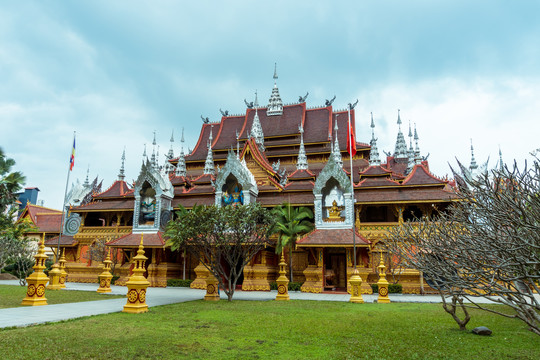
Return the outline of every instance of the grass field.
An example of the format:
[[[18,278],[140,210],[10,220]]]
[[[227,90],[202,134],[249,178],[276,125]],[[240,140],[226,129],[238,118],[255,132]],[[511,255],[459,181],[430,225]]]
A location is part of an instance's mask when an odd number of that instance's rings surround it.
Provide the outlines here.
[[[5,359],[275,359],[534,359],[540,358],[540,337],[528,331],[522,322],[474,310],[469,328],[484,325],[493,330],[493,335],[488,337],[477,336],[468,331],[462,332],[438,304],[357,304],[315,301],[264,302],[254,301],[212,302],[194,301],[180,304],[154,307],[146,314],[132,314],[118,313],[32,327],[0,330],[0,351]]]
[[[48,304],[56,304],[77,302],[99,300],[116,298],[125,296],[113,295],[104,295],[96,292],[64,290],[46,290],[45,296],[47,299]],[[8,308],[21,306],[21,303],[26,294],[27,287],[6,285],[0,285],[0,308]],[[96,290],[98,286],[96,283]]]

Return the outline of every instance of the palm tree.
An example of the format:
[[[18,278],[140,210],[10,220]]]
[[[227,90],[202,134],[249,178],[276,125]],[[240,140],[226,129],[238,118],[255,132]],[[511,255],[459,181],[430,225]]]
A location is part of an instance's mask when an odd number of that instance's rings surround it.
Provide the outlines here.
[[[4,212],[7,206],[13,204],[16,199],[15,193],[22,187],[22,183],[24,183],[25,179],[21,172],[11,172],[12,165],[16,165],[14,159],[6,158],[4,151],[0,147],[0,212]]]
[[[292,253],[293,248],[296,244],[297,237],[301,234],[310,232],[313,228],[313,224],[311,220],[313,219],[313,213],[308,207],[292,207],[290,203],[284,203],[273,210],[277,218],[274,232],[279,234],[279,237],[276,248],[276,253],[281,254],[286,246],[289,248],[289,253],[290,281],[293,282]]]

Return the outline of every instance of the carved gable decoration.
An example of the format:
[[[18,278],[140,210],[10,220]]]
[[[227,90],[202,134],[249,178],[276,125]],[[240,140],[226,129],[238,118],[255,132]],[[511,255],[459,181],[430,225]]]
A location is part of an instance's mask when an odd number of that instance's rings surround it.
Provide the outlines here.
[[[141,171],[134,187],[135,202],[133,222],[133,232],[155,232],[163,228],[170,218],[171,202],[174,196],[174,189],[168,177],[162,176],[158,170],[157,171],[148,159],[141,167]]]
[[[341,229],[352,228],[353,224],[353,211],[354,207],[353,198],[353,190],[349,178],[341,165],[337,163],[335,157],[331,155],[326,165],[317,177],[313,191],[315,197],[314,204],[315,225],[317,229]]]
[[[216,192],[215,197],[215,203],[217,206],[226,205],[231,205],[246,204],[255,202],[258,192],[258,188],[254,177],[247,167],[244,161],[240,161],[233,151],[229,151],[226,163],[220,170],[216,178],[215,185]]]

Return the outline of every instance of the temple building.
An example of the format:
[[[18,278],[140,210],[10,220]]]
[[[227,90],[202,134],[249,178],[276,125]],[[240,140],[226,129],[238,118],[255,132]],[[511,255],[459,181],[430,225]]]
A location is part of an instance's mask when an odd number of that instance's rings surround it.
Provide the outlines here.
[[[377,269],[381,256],[385,256],[390,279],[402,284],[404,292],[418,293],[423,285],[418,270],[393,268],[391,254],[387,253],[384,241],[386,231],[402,222],[443,211],[454,200],[453,183],[430,174],[428,161],[421,155],[417,130],[409,126],[408,145],[403,132],[400,112],[396,113],[397,135],[394,152],[381,157],[379,153],[373,115],[371,119],[371,140],[367,129],[356,130],[354,104],[342,110],[332,107],[335,97],[320,106],[306,107],[307,94],[294,103],[284,104],[279,94],[277,71],[267,105],[260,105],[257,93],[253,102],[246,101],[246,113],[230,115],[224,110],[219,123],[204,119],[198,140],[193,150],[185,154],[183,132],[179,154],[175,155],[173,141],[163,163],[155,151],[155,133],[152,154],[148,157],[145,149],[137,180],[132,184],[125,182],[124,155],[117,180],[104,191],[91,191],[91,199],[83,203],[71,202],[65,233],[59,241],[66,254],[69,281],[96,282],[100,263],[93,258],[91,249],[98,242],[104,242],[114,255],[116,284],[125,284],[131,271],[131,260],[136,253],[142,233],[147,258],[147,276],[152,286],[166,286],[167,278],[193,278],[192,287],[204,287],[205,268],[186,253],[173,252],[167,247],[163,229],[180,205],[188,209],[196,205],[237,205],[258,202],[268,209],[288,202],[295,206],[307,206],[314,212],[314,230],[298,239],[293,255],[293,281],[302,283],[302,292],[346,291],[355,259],[363,281],[362,292],[372,293],[369,284],[378,281]],[[241,280],[243,290],[267,290],[278,275],[278,259],[274,248],[266,248],[245,269]],[[356,142],[356,153],[351,160],[346,148],[349,118],[354,133],[370,142]],[[57,237],[47,243],[52,247],[59,243]]]

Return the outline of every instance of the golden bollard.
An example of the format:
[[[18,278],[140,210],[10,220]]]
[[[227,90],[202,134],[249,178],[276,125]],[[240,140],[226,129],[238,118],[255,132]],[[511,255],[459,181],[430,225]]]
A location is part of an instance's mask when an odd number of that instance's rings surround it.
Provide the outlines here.
[[[67,280],[67,275],[68,275],[65,269],[65,265],[66,261],[65,256],[65,249],[63,249],[62,254],[59,261],[60,267],[60,273],[61,271],[59,282],[62,289],[66,287],[65,283]]]
[[[53,264],[51,269],[49,272],[49,284],[46,288],[50,290],[59,290],[61,289],[60,280],[61,272],[59,268],[59,263],[54,263],[56,264]]]
[[[275,300],[283,300],[287,301],[291,299],[290,298],[288,292],[288,287],[289,281],[287,277],[286,276],[286,265],[284,256],[282,251],[279,265],[280,269],[279,274],[280,274],[277,280],[276,279],[278,293]]]
[[[380,303],[389,303],[391,302],[388,296],[388,287],[389,283],[386,279],[385,271],[386,267],[385,268],[383,257],[381,252],[381,258],[380,263],[378,267],[379,271],[379,279],[377,283],[378,287],[378,292],[379,294],[377,302]]]
[[[349,282],[351,286],[351,296],[349,301],[353,303],[364,303],[363,296],[362,298],[361,292],[361,288],[362,280],[359,274],[359,271],[355,268],[352,273],[351,278],[350,276]]]
[[[109,253],[108,251],[107,256],[103,262],[104,266],[104,269],[102,273],[98,276],[99,282],[99,286],[97,290],[98,293],[102,293],[111,292],[111,280],[113,276],[110,272],[112,262],[110,259],[110,251]]]
[[[34,306],[47,305],[47,300],[45,297],[45,285],[49,279],[43,271],[45,268],[45,261],[47,257],[45,253],[44,241],[42,239],[39,244],[38,252],[35,256],[35,265],[33,266],[34,272],[26,278],[28,286],[26,295],[21,304],[22,305]]]
[[[144,276],[145,268],[145,262],[148,258],[144,255],[143,238],[143,234],[141,234],[141,240],[137,254],[133,259],[135,265],[133,269],[133,273],[125,284],[128,288],[127,297],[127,303],[121,312],[134,313],[143,313],[148,311],[148,306],[146,303],[146,289],[150,284]]]

